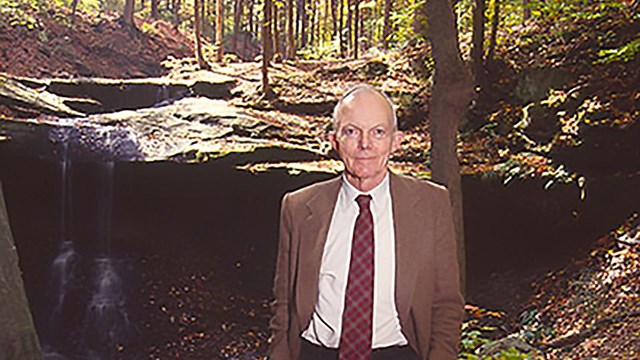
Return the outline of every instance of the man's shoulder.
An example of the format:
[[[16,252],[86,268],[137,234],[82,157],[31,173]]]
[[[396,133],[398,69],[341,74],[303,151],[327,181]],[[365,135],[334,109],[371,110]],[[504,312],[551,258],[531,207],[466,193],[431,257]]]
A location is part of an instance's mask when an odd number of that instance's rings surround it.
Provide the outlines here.
[[[289,192],[285,195],[290,201],[299,202],[305,202],[320,193],[325,193],[334,190],[339,189],[340,185],[341,177],[337,176],[327,180],[316,182],[305,186],[296,190]]]
[[[401,186],[407,187],[413,191],[420,193],[433,194],[448,194],[448,191],[446,187],[429,180],[410,176],[401,174],[395,174],[394,172],[392,179],[393,182],[397,182]]]

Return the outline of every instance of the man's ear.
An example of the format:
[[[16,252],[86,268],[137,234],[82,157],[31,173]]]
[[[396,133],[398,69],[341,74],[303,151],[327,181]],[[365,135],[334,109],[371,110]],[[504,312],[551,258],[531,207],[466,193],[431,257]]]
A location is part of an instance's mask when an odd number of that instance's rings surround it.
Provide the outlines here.
[[[327,135],[327,137],[332,146],[333,150],[337,152],[338,150],[337,145],[336,134],[334,130],[331,130]]]
[[[393,135],[392,148],[392,152],[396,151],[400,146],[404,137],[404,133],[403,132],[398,130]]]

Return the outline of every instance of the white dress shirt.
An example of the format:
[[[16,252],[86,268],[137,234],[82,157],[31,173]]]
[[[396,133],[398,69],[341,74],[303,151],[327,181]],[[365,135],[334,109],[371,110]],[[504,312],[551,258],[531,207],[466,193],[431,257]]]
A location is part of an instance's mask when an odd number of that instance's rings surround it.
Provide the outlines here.
[[[374,253],[373,348],[377,348],[408,344],[407,340],[402,333],[395,304],[395,245],[394,226],[388,173],[382,183],[367,193],[362,193],[350,184],[344,176],[333,214],[324,248],[318,283],[319,294],[309,327],[302,334],[303,338],[315,344],[331,348],[338,348],[340,340],[344,304],[350,261],[352,239],[356,219],[359,213],[359,208],[355,200],[358,195],[365,194],[371,195],[372,199],[370,206],[374,221]]]

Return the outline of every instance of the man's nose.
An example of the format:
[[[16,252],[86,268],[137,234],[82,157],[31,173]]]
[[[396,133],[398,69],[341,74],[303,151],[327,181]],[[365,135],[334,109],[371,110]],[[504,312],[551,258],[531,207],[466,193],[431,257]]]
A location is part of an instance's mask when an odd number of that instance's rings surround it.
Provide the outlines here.
[[[368,149],[370,146],[371,145],[370,140],[368,134],[364,133],[360,136],[359,143],[361,149]]]

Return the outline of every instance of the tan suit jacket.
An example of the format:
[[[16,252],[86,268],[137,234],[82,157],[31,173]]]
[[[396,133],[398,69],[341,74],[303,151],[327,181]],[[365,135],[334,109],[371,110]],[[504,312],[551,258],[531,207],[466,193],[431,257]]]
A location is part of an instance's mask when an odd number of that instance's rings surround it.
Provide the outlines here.
[[[390,184],[394,222],[396,257],[396,278],[395,301],[402,331],[411,346],[422,359],[437,360],[456,359],[464,304],[459,289],[458,263],[450,202],[447,190],[432,183],[390,173]],[[281,208],[279,247],[274,287],[273,317],[270,324],[272,335],[269,351],[269,360],[297,360],[300,349],[301,334],[309,325],[317,301],[319,274],[323,252],[334,208],[341,185],[341,176],[287,194],[283,197]]]

